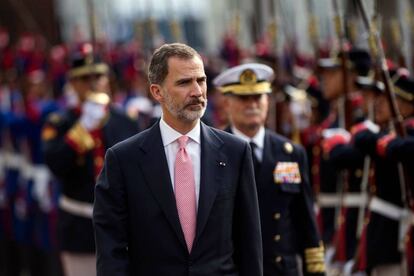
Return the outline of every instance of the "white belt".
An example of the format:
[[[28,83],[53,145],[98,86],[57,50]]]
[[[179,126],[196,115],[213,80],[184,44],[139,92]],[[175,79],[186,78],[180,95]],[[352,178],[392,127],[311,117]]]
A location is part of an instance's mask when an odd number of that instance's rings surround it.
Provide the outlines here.
[[[42,210],[47,212],[51,210],[52,206],[52,201],[49,189],[52,177],[51,173],[47,167],[48,166],[38,164],[31,167],[31,178],[34,184],[32,190],[33,195],[37,200]]]
[[[377,197],[373,197],[369,205],[370,210],[385,217],[399,222],[399,249],[404,251],[405,241],[405,237],[409,230],[412,225],[414,225],[414,215],[412,211],[408,209],[400,207]]]
[[[93,210],[93,205],[89,203],[78,201],[67,197],[63,195],[59,198],[59,207],[63,210],[73,215],[79,216],[87,218],[92,218]]]
[[[343,206],[346,207],[365,207],[368,201],[368,197],[367,194],[363,193],[347,193],[342,197],[338,194],[332,194],[320,193],[317,198],[318,205],[322,208],[333,207]]]
[[[369,209],[374,212],[383,216],[387,217],[387,218],[399,221],[400,219],[405,217],[408,215],[412,216],[413,214],[408,210],[386,201],[377,197],[373,197],[369,205]],[[410,223],[414,224],[414,220]]]

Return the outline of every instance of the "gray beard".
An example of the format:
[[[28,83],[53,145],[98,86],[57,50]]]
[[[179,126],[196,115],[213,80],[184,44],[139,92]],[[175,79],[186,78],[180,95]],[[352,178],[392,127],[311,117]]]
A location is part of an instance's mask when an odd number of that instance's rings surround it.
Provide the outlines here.
[[[204,114],[206,110],[207,104],[207,99],[205,100],[205,104],[203,108],[201,110],[197,110],[195,111],[186,109],[184,106],[180,106],[174,103],[174,102],[171,96],[167,93],[163,93],[163,95],[165,99],[165,106],[168,111],[173,115],[179,119],[184,121],[191,122],[201,118]]]

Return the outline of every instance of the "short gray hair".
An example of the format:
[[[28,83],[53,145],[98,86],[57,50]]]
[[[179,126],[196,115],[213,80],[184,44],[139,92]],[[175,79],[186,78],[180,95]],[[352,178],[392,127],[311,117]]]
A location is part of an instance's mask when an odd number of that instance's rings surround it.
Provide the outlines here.
[[[187,45],[180,43],[174,43],[170,44],[163,44],[160,48],[156,49],[151,59],[148,72],[148,79],[151,84],[162,84],[166,77],[168,73],[168,59],[171,57],[176,57],[184,59],[191,59],[196,56],[201,58],[197,51],[191,47]]]

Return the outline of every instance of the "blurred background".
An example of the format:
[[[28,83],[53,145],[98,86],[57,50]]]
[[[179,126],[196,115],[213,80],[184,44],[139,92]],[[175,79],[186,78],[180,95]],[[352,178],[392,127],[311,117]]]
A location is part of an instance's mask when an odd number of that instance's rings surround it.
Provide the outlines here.
[[[208,79],[209,105],[203,121],[218,128],[227,127],[228,119],[222,105],[222,95],[211,85],[211,80],[226,68],[246,62],[253,61],[269,64],[276,72],[267,126],[281,134],[307,146],[303,133],[312,126],[320,124],[329,114],[321,92],[316,62],[321,58],[335,57],[341,49],[335,18],[341,18],[341,28],[349,47],[363,49],[369,53],[368,35],[354,1],[338,0],[336,8],[332,0],[145,0],[1,0],[0,9],[0,262],[0,275],[62,275],[59,256],[59,239],[56,234],[57,209],[60,192],[60,184],[47,172],[47,187],[35,186],[25,173],[36,165],[42,164],[42,158],[33,157],[41,154],[41,130],[46,119],[36,108],[43,105],[32,104],[46,99],[54,104],[53,110],[65,109],[68,105],[70,90],[67,75],[72,55],[88,43],[92,45],[96,54],[110,67],[109,91],[114,105],[136,120],[140,129],[145,129],[161,114],[159,107],[148,94],[147,68],[150,56],[155,49],[165,43],[180,42],[187,43],[202,54]],[[379,30],[388,62],[396,67],[403,67],[412,73],[413,61],[414,0],[363,0],[368,13]],[[306,92],[306,104],[289,104],[303,98],[293,96],[292,89]]]

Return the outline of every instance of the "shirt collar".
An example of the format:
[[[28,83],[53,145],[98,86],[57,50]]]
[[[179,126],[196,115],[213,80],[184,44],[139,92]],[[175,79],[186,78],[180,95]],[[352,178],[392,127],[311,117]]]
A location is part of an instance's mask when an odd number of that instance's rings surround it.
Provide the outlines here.
[[[263,149],[264,147],[265,128],[262,126],[259,130],[254,137],[251,138],[247,136],[233,126],[231,126],[231,129],[233,133],[234,134],[247,142],[254,142],[258,148]]]
[[[161,116],[160,123],[160,130],[163,143],[164,147],[170,144],[175,141],[180,137],[184,135],[180,133],[167,124]],[[199,144],[200,144],[200,135],[201,131],[200,122],[198,122],[192,130],[185,134],[187,136],[193,141]]]

